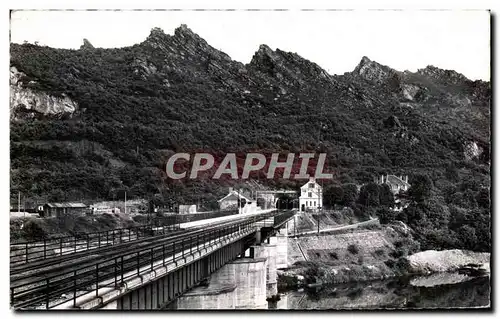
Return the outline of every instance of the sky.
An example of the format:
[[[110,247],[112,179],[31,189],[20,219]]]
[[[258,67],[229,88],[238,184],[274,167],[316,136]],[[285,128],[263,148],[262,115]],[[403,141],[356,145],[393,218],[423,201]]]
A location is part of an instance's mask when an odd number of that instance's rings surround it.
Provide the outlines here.
[[[59,48],[79,48],[85,37],[96,47],[107,48],[129,46],[143,41],[154,27],[161,27],[165,33],[172,34],[180,24],[185,24],[215,48],[227,53],[232,59],[248,64],[261,43],[273,48],[294,52],[319,65],[331,74],[342,74],[353,70],[363,56],[401,71],[408,70],[414,72],[429,65],[457,71],[472,80],[490,80],[490,16],[488,11],[467,11],[463,10],[441,11],[419,11],[415,10],[383,11],[355,10],[351,11],[291,11],[14,11],[11,15],[11,41],[17,43],[29,42]]]

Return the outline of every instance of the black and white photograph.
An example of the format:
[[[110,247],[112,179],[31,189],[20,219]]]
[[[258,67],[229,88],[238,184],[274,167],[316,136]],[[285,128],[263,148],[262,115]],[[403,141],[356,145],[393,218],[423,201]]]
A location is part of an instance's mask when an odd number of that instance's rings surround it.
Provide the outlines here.
[[[492,250],[492,43],[495,13],[485,9],[426,10],[422,9],[387,10],[243,9],[86,9],[13,9],[9,11],[9,149],[10,158],[9,291],[10,308],[19,316],[31,311],[210,311],[275,311],[492,310],[491,254]]]

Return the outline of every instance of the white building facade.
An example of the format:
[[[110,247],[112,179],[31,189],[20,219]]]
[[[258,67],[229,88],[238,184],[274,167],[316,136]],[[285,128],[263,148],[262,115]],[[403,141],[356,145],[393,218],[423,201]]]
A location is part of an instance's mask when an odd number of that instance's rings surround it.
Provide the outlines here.
[[[305,184],[301,188],[299,200],[299,210],[302,211],[309,211],[307,210],[315,211],[321,208],[323,203],[323,190],[321,186],[316,182],[314,178],[310,178],[310,180]]]

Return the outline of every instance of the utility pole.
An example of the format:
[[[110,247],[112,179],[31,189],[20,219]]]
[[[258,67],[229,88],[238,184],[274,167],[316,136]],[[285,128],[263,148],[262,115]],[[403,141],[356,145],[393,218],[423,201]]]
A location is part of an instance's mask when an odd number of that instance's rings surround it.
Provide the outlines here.
[[[238,205],[238,214],[241,214],[241,202],[240,193],[240,189],[239,187],[237,191],[238,199],[237,201]]]
[[[294,237],[296,237],[296,220],[297,216],[295,214],[294,216]]]
[[[124,212],[126,215],[127,203],[127,199],[126,195],[127,195],[125,190],[124,205]]]
[[[317,232],[319,236],[320,230],[320,216],[318,213],[317,217],[318,215],[317,222]]]
[[[18,214],[20,214],[20,191],[18,191]]]
[[[322,193],[323,185],[323,181],[322,181],[318,194],[319,194],[318,203],[319,201],[320,208],[318,214],[318,224],[317,222],[318,235],[320,232],[320,218],[322,213],[323,207]]]

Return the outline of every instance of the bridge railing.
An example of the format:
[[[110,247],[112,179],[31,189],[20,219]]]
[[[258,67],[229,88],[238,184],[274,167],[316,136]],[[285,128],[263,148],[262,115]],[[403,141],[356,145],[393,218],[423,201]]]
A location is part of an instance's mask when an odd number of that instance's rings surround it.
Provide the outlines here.
[[[73,299],[73,306],[76,306],[76,300],[79,296],[93,292],[98,296],[99,290],[105,287],[112,287],[116,288],[122,286],[126,280],[137,276],[146,271],[152,271],[155,267],[155,261],[163,260],[163,266],[166,259],[172,257],[174,262],[177,258],[183,258],[186,251],[194,252],[198,249],[205,248],[212,241],[220,240],[227,235],[248,230],[256,221],[268,216],[264,215],[220,227],[206,227],[193,231],[190,235],[184,234],[173,236],[178,238],[167,238],[163,241],[155,242],[145,246],[127,251],[104,260],[95,262],[51,275],[47,273],[45,277],[38,274],[33,279],[29,277],[22,280],[20,284],[11,285],[11,304],[17,309],[32,308],[41,309],[50,309]],[[60,297],[64,294],[71,295],[71,299]]]
[[[88,233],[79,233],[72,236],[66,236],[47,238],[37,241],[15,242],[10,244],[10,265],[17,265],[73,253],[86,250],[99,248],[136,240],[141,238],[154,236],[154,225],[144,225],[130,228],[114,229],[105,231]],[[179,229],[179,224],[170,224],[164,227],[165,230],[173,231]]]

